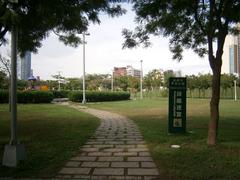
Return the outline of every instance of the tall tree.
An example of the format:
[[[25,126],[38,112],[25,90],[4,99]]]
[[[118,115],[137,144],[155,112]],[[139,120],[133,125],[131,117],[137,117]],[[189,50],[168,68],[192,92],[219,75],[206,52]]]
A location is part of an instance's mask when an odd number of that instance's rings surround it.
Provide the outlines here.
[[[100,23],[99,14],[101,12],[105,12],[111,16],[120,15],[125,12],[117,3],[108,3],[111,1],[105,0],[93,0],[89,1],[85,0],[18,0],[18,3],[14,3],[13,1],[9,0],[0,0],[0,45],[7,42],[6,35],[7,32],[11,31],[12,25],[17,25],[19,32],[19,38],[18,49],[22,54],[28,50],[33,52],[37,52],[37,48],[41,46],[41,41],[45,38],[52,32],[59,36],[59,40],[63,42],[68,45],[74,46],[74,47],[81,43],[81,39],[77,35],[87,30],[88,26],[90,22],[95,23]]]
[[[132,0],[134,9],[136,13],[136,21],[138,24],[134,32],[124,29],[123,34],[126,40],[122,47],[133,47],[143,42],[144,46],[149,46],[149,35],[162,35],[170,38],[170,49],[173,54],[173,59],[181,60],[182,56],[183,48],[191,49],[201,57],[208,53],[208,58],[213,75],[212,84],[212,95],[210,105],[210,117],[208,133],[207,144],[211,145],[215,145],[216,141],[219,117],[220,84],[220,76],[221,72],[223,48],[226,34],[238,31],[235,25],[240,21],[240,0],[176,0]],[[214,47],[214,43],[216,43],[216,50]]]

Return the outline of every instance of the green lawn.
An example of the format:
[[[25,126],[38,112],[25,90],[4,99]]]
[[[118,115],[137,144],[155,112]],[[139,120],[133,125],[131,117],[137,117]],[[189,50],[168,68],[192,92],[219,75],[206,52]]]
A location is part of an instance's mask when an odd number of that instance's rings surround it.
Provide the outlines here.
[[[26,147],[27,155],[27,160],[20,164],[19,168],[9,168],[0,166],[0,177],[53,177],[56,173],[65,163],[68,160],[75,155],[79,148],[93,133],[99,124],[99,120],[94,117],[65,106],[49,104],[42,104],[36,105],[31,104],[29,105],[18,105],[19,125],[19,138]],[[3,149],[5,144],[9,143],[9,137],[10,133],[9,128],[10,123],[9,118],[8,106],[0,104],[0,162],[2,159]]]
[[[142,100],[115,102],[109,102],[92,104],[88,105],[90,107],[112,111],[122,114],[132,119],[136,122],[140,129],[160,170],[163,179],[240,179],[240,102],[235,102],[231,100],[222,100],[220,104],[220,121],[219,128],[218,145],[214,147],[208,147],[206,144],[207,131],[209,116],[209,100],[197,99],[187,99],[187,130],[193,132],[182,135],[168,135],[167,129],[168,109],[168,103],[167,99],[156,100],[150,99],[152,100]],[[171,144],[178,144],[182,146],[179,150],[169,148]]]

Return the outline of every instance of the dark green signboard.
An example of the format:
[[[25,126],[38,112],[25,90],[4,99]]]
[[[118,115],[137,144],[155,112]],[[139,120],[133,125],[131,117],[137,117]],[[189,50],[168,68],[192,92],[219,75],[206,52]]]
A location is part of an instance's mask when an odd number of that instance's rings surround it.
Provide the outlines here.
[[[176,78],[171,77],[169,80],[169,120],[168,129],[169,133],[182,133],[186,132],[186,91],[187,87],[186,86],[186,78],[184,78],[180,77]]]

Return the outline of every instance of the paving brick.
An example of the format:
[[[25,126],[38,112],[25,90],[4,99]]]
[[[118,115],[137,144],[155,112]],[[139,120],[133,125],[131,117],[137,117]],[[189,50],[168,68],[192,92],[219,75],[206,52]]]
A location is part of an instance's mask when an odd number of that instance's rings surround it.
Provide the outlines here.
[[[81,166],[82,167],[109,167],[110,163],[108,162],[83,162]]]
[[[156,167],[155,163],[153,162],[141,162],[141,167],[153,168]]]
[[[123,157],[99,157],[98,161],[107,161],[105,162],[114,161],[123,161]]]
[[[97,148],[101,148],[99,149],[104,148],[111,148],[115,146],[113,145],[106,144],[102,144],[100,145],[93,145],[93,147]]]
[[[82,175],[74,175],[73,174],[72,179],[77,179],[84,180],[92,178],[90,177],[92,176]]]
[[[70,179],[77,179],[106,180],[147,180],[154,179],[158,180],[158,171],[151,157],[147,147],[140,132],[135,124],[130,120],[122,116],[104,111],[89,109],[79,109],[77,105],[73,107],[82,111],[92,114],[101,119],[101,125],[97,129],[95,133],[84,146],[83,145],[80,149],[81,154],[76,157],[72,158],[58,174],[56,177]]]
[[[71,174],[75,174],[73,175],[79,174],[84,175],[88,175],[90,171],[90,168],[65,168],[67,167],[64,168],[58,173],[63,174],[67,174],[65,175]]]
[[[129,175],[141,175],[145,176],[149,175],[153,176],[155,175],[159,175],[158,170],[155,168],[150,168],[152,169],[148,168],[128,168],[127,173]]]
[[[86,152],[95,152],[99,150],[99,148],[95,148],[91,147],[93,148],[84,148],[80,149],[81,151]]]
[[[135,145],[115,145],[116,148],[135,148],[137,146]]]
[[[149,152],[139,152],[139,156],[151,156]]]
[[[139,148],[147,148],[147,145],[143,144],[139,144],[141,145],[135,145]]]
[[[111,165],[111,167],[125,167],[123,168],[127,167],[125,168],[130,167],[139,167],[139,163],[137,162],[112,162]]]
[[[98,158],[96,157],[94,157],[82,156],[78,156],[73,158],[70,160],[77,161],[94,161]]]
[[[125,150],[121,148],[111,148],[109,149],[105,149],[102,151],[107,152],[123,152]]]
[[[154,160],[150,157],[128,157],[127,161],[152,161]]]
[[[149,150],[146,148],[132,148],[127,150],[130,152],[144,152]]]
[[[137,156],[137,152],[117,152],[119,153],[114,153],[113,156]]]
[[[93,172],[93,175],[124,175],[124,168],[95,168]]]
[[[81,163],[82,162],[74,161],[71,161],[67,162],[65,166],[68,167],[78,167]]]
[[[113,154],[110,152],[92,152],[88,153],[88,156],[110,156]]]

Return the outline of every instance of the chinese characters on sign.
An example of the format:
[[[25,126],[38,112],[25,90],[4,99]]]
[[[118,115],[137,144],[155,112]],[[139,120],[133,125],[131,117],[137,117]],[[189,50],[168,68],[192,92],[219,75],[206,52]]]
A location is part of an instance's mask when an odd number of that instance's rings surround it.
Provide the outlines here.
[[[169,133],[185,132],[186,130],[186,78],[170,78],[169,81],[169,125]]]

